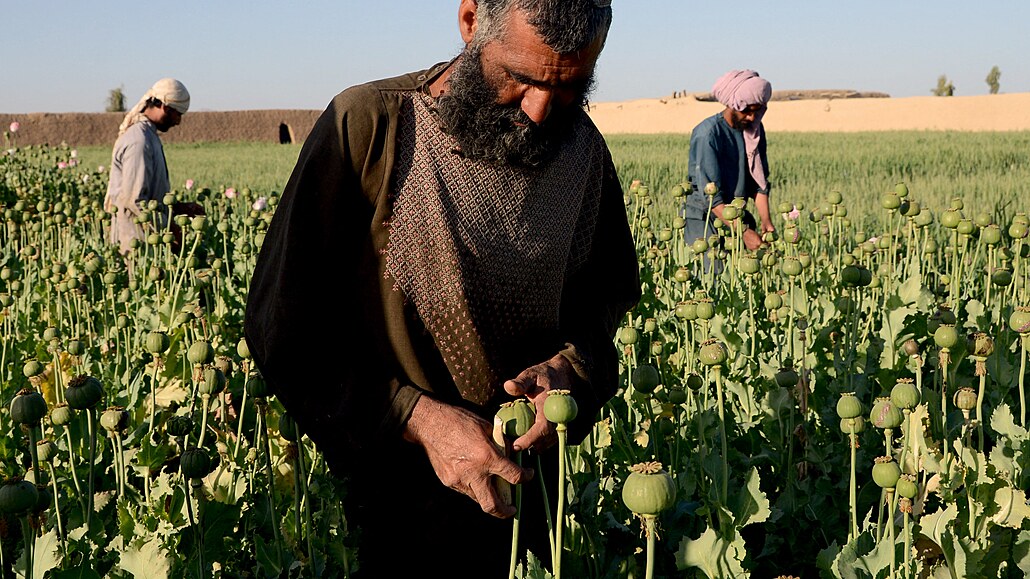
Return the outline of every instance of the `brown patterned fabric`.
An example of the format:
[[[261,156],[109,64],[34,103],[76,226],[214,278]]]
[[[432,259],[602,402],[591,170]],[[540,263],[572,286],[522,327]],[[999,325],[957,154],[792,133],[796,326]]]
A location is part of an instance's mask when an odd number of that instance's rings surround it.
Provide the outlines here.
[[[506,381],[525,368],[525,362],[505,356],[529,336],[555,333],[564,282],[587,258],[597,219],[604,169],[605,150],[601,140],[588,138],[589,130],[581,121],[555,161],[537,169],[509,167],[467,159],[456,153],[456,142],[440,131],[433,115],[431,97],[419,92],[410,92],[403,99],[399,129],[385,275],[394,279],[394,289],[403,292],[433,337],[463,397],[478,404],[488,401]]]

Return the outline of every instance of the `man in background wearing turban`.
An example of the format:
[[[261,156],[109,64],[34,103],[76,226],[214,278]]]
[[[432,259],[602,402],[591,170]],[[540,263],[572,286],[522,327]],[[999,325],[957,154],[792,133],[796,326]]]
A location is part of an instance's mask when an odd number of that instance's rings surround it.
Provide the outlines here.
[[[112,213],[110,240],[124,256],[132,249],[133,240],[142,240],[145,234],[142,226],[135,221],[150,200],[157,201],[157,209],[150,214],[160,227],[167,226],[168,212],[163,199],[171,191],[166,161],[158,131],[165,132],[180,123],[190,104],[190,96],[186,88],[179,80],[165,78],[156,82],[126,114],[119,128],[119,134],[113,149],[108,188],[104,203],[105,211]],[[197,207],[190,203],[186,213],[197,213]]]
[[[769,172],[764,128],[761,121],[772,93],[771,84],[752,70],[732,70],[718,79],[712,90],[713,96],[725,106],[724,110],[704,120],[692,130],[690,142],[688,176],[691,186],[685,209],[685,238],[689,243],[698,238],[706,239],[715,233],[714,218],[722,219],[724,207],[736,199],[753,200],[760,220],[761,233],[755,230],[760,226],[745,208],[739,218],[726,223],[734,228],[743,227],[743,242],[748,249],[756,249],[763,244],[763,234],[774,231],[769,210]]]

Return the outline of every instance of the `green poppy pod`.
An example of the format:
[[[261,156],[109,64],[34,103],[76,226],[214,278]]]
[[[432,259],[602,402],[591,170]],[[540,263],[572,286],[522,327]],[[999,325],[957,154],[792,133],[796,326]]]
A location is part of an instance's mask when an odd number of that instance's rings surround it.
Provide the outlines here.
[[[983,242],[989,245],[996,245],[1001,242],[1002,236],[1000,228],[995,224],[990,224],[982,229],[980,236]]]
[[[639,333],[637,329],[631,326],[624,326],[620,328],[618,335],[620,343],[624,345],[631,345],[636,343],[639,338]]]
[[[25,362],[23,366],[23,375],[27,378],[32,378],[40,375],[45,371],[45,367],[39,360],[31,359]]]
[[[842,393],[836,404],[836,410],[839,417],[843,419],[847,419],[859,417],[863,414],[864,410],[862,403],[857,397],[854,392],[847,392]]]
[[[245,338],[241,338],[237,344],[237,353],[240,357],[240,358],[245,360],[251,358],[251,352],[248,344]]]
[[[837,205],[834,209],[833,213],[835,217],[843,218],[847,216],[848,212],[847,208],[841,205]]]
[[[989,213],[982,211],[973,216],[973,221],[976,226],[980,228],[985,228],[992,224],[993,219]]]
[[[783,305],[783,301],[782,297],[779,293],[773,292],[769,292],[765,297],[763,302],[764,306],[767,310],[775,310],[779,308]]]
[[[830,204],[835,205],[839,205],[843,199],[842,194],[838,191],[832,191],[827,195],[827,200]]]
[[[803,268],[807,269],[811,266],[813,262],[812,257],[809,253],[805,252],[799,252],[797,257],[801,264]]]
[[[678,387],[674,387],[669,389],[668,394],[668,401],[672,404],[680,405],[687,401],[687,394],[684,388],[682,386]]]
[[[798,383],[800,378],[796,370],[792,367],[781,367],[778,372],[774,376],[774,381],[780,388],[790,388],[796,386]]]
[[[705,195],[710,196],[714,196],[719,190],[717,184],[713,182],[708,182],[704,187],[703,191]]]
[[[520,437],[526,434],[533,425],[535,421],[535,406],[525,398],[520,398],[515,400],[502,404],[496,415],[501,419],[503,431],[505,435],[513,437]]]
[[[194,421],[190,416],[184,415],[172,415],[164,422],[164,429],[168,435],[178,438],[182,438],[192,433],[194,426]]]
[[[785,258],[781,266],[783,273],[791,277],[795,277],[801,274],[803,270],[800,260],[793,256]]]
[[[694,372],[687,375],[686,382],[687,387],[694,391],[700,390],[704,386],[704,381],[700,375]]]
[[[278,428],[280,436],[284,439],[290,442],[295,442],[300,436],[299,427],[292,415],[288,412],[283,412],[279,418]]]
[[[214,350],[209,341],[203,340],[199,340],[191,345],[187,352],[187,358],[189,362],[195,365],[209,364],[213,362],[215,355]]]
[[[234,366],[232,358],[225,356],[216,356],[213,365],[227,377],[231,376]]]
[[[900,409],[892,403],[891,398],[886,396],[876,398],[869,417],[870,423],[875,427],[883,429],[889,429],[898,428],[904,422],[904,416]]]
[[[897,480],[895,489],[898,494],[902,497],[910,499],[914,499],[920,490],[917,481],[916,476],[912,474],[901,474],[898,480]]]
[[[657,369],[653,365],[647,364],[642,364],[634,368],[631,377],[631,383],[635,391],[643,393],[649,393],[653,392],[660,382],[660,375]]]
[[[1007,287],[1012,283],[1013,279],[1012,271],[1010,269],[1003,267],[998,267],[991,274],[991,283],[996,286],[1003,287]]]
[[[976,231],[976,227],[972,220],[968,218],[961,219],[956,227],[956,229],[960,234],[965,235],[972,235]]]
[[[970,387],[961,387],[954,393],[953,400],[955,406],[962,410],[968,411],[976,407],[978,399],[977,391]]]
[[[899,466],[893,457],[887,456],[876,457],[872,471],[872,477],[875,483],[882,488],[887,489],[894,489],[901,475],[901,471]]]
[[[170,339],[166,332],[154,330],[148,333],[145,343],[147,351],[152,354],[161,354],[168,350],[170,346]]]
[[[697,301],[696,306],[697,319],[708,320],[713,318],[715,314],[715,308],[714,303],[710,298],[707,298]]]
[[[638,223],[641,228],[646,229],[650,227],[651,223],[650,218],[649,218],[645,216],[640,218]]]
[[[657,239],[662,242],[667,242],[671,240],[673,236],[672,230],[669,228],[663,228],[658,231],[657,235]]]
[[[623,502],[630,511],[639,516],[648,516],[653,517],[672,506],[676,496],[676,488],[673,478],[662,467],[661,463],[655,462],[648,462],[634,465],[630,467],[631,471],[623,486],[622,493]]]
[[[925,227],[933,223],[933,217],[932,213],[928,210],[921,210],[914,218],[914,224],[920,228]]]
[[[862,278],[860,268],[855,265],[848,265],[841,270],[840,278],[842,284],[846,287],[857,287],[860,283]]]
[[[224,390],[226,382],[226,376],[221,370],[212,366],[204,369],[203,378],[198,386],[198,390],[201,395],[215,396]]]
[[[82,340],[76,339],[72,339],[67,342],[66,349],[69,354],[75,356],[82,356],[85,352],[85,344]]]
[[[700,349],[698,356],[699,361],[704,365],[709,366],[717,366],[722,364],[726,361],[728,354],[725,345],[714,338],[703,343]]]
[[[776,266],[779,262],[779,258],[775,252],[764,252],[761,257],[761,262],[763,266],[768,269],[771,269]]]
[[[200,479],[208,475],[214,470],[215,464],[211,456],[204,448],[192,447],[183,451],[179,459],[180,472],[188,479]]]
[[[678,319],[690,321],[697,318],[696,306],[696,302],[691,300],[687,301],[681,301],[677,303],[674,309],[674,313]]]
[[[38,491],[35,484],[19,477],[15,477],[4,482],[0,487],[0,513],[17,516],[27,513],[38,503]]]
[[[851,418],[842,418],[840,421],[840,428],[843,433],[848,434],[859,434],[865,430],[866,422],[863,416],[858,416]]]
[[[161,235],[161,243],[165,245],[170,245],[175,239],[175,235],[169,232],[167,232]]]
[[[960,211],[953,209],[949,209],[941,213],[940,220],[941,225],[949,229],[956,229],[962,219],[962,216]]]
[[[834,302],[835,307],[842,316],[849,316],[853,315],[857,307],[855,301],[848,296],[839,296]]]
[[[901,199],[895,192],[889,192],[881,195],[881,206],[889,211],[897,210],[901,204]]]
[[[934,341],[938,347],[952,349],[958,344],[959,337],[958,332],[954,325],[948,324],[941,324],[934,333]]]
[[[50,421],[55,426],[63,426],[69,424],[74,417],[75,414],[73,409],[66,403],[57,403],[50,411]]]
[[[269,396],[270,392],[266,382],[261,375],[252,375],[247,382],[247,391],[250,396],[257,398],[265,398]]]
[[[920,401],[920,393],[918,389],[910,378],[903,378],[898,380],[892,389],[890,397],[893,404],[901,410],[910,410],[918,405]]]
[[[40,393],[34,390],[26,388],[18,392],[12,400],[10,408],[10,414],[13,421],[17,424],[27,425],[31,427],[37,425],[47,413],[48,407],[46,401]]]
[[[14,304],[14,299],[8,292],[0,293],[0,307],[7,308]]]
[[[111,433],[115,433],[123,431],[128,425],[129,415],[127,411],[122,406],[113,406],[106,409],[100,416],[100,424],[106,430]]]
[[[578,413],[578,405],[568,390],[557,389],[549,392],[544,404],[544,414],[548,421],[557,424],[566,424],[575,419]]]
[[[65,398],[69,407],[76,410],[83,410],[95,407],[100,402],[104,395],[104,389],[101,383],[97,378],[86,375],[78,375],[70,380],[65,391]]]
[[[48,326],[44,331],[42,336],[44,341],[53,341],[59,339],[61,336],[60,330],[57,328],[52,326]]]
[[[686,283],[691,279],[692,275],[689,268],[680,265],[674,273],[674,280],[678,283]]]
[[[41,462],[48,463],[55,457],[57,456],[58,448],[55,442],[49,439],[44,439],[37,442],[37,457]]]
[[[724,205],[722,210],[722,214],[721,218],[724,222],[728,222],[733,221],[739,217],[740,211],[738,208],[732,205]]]
[[[867,233],[863,230],[858,230],[860,231],[855,232],[853,238],[856,244],[861,244],[867,241],[868,237]]]
[[[698,255],[703,254],[709,249],[709,245],[707,241],[702,238],[697,238],[691,245],[691,249],[693,253]]]
[[[677,183],[671,186],[669,190],[669,194],[674,198],[686,196],[686,190],[682,184]]]
[[[902,198],[906,198],[909,193],[908,185],[903,182],[898,182],[895,186],[895,194]]]
[[[913,200],[901,200],[901,208],[897,210],[903,215],[914,220],[919,214],[923,212],[923,208],[919,206],[919,201]]]
[[[745,256],[740,258],[738,265],[741,272],[748,275],[752,275],[757,273],[760,271],[761,265],[760,261],[755,256]]]
[[[1009,236],[1014,239],[1022,239],[1027,237],[1030,232],[1030,227],[1025,224],[1021,223],[1014,223],[1009,226],[1008,231]]]
[[[1009,326],[1014,332],[1021,334],[1027,334],[1030,330],[1030,308],[1023,306],[1017,306],[1010,315],[1008,320]]]

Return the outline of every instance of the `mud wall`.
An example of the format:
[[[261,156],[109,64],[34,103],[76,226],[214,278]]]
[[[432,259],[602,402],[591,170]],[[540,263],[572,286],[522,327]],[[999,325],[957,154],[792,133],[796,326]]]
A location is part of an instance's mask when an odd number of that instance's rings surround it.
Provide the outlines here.
[[[321,111],[313,110],[247,110],[249,111],[190,112],[183,116],[181,124],[162,135],[162,141],[168,143],[225,142],[303,142]],[[124,113],[37,113],[15,114],[0,113],[0,132],[8,131],[11,123],[16,120],[20,126],[15,136],[17,145],[49,144],[54,145],[64,142],[72,146],[113,145]]]

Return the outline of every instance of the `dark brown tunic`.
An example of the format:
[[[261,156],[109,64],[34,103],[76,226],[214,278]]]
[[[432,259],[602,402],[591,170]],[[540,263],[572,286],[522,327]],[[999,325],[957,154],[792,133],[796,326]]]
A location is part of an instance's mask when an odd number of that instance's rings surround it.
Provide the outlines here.
[[[262,244],[246,308],[245,335],[255,361],[275,395],[325,457],[333,473],[349,478],[347,520],[361,531],[360,553],[369,577],[400,576],[462,550],[462,558],[446,566],[451,576],[494,577],[485,567],[506,570],[511,523],[486,515],[470,499],[441,485],[421,449],[403,441],[400,433],[419,396],[426,395],[470,409],[491,421],[500,403],[509,400],[501,385],[522,370],[562,353],[572,361],[579,376],[572,390],[581,412],[569,432],[574,443],[589,431],[601,406],[615,393],[618,383],[614,330],[640,294],[637,264],[620,187],[607,146],[584,112],[562,152],[544,168],[531,170],[500,167],[463,159],[433,121],[426,87],[447,65],[440,64],[428,70],[348,88],[333,99],[306,140]],[[527,486],[526,509],[539,491],[535,482]],[[546,543],[546,533],[526,534]]]

